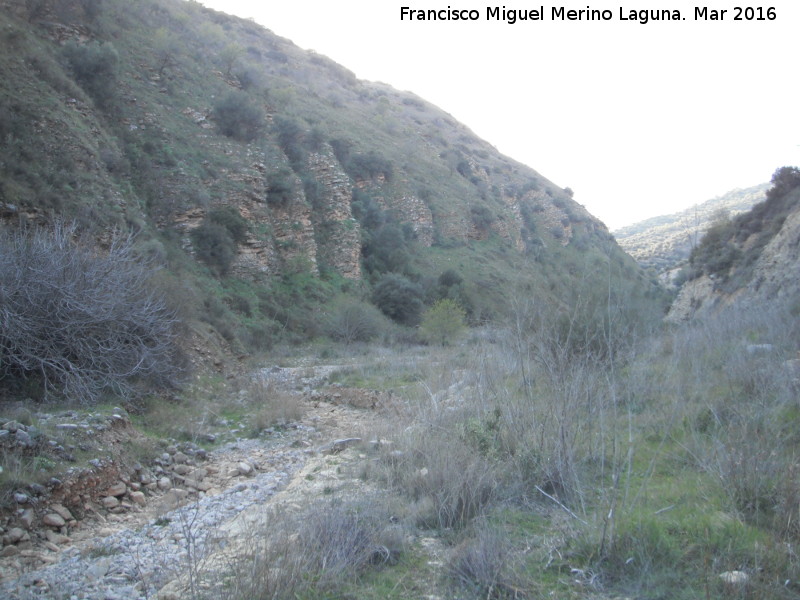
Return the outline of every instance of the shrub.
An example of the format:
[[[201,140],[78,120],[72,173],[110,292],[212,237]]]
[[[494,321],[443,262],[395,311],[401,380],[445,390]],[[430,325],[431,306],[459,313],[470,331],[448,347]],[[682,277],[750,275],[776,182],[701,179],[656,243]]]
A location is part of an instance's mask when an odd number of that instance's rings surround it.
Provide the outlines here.
[[[231,599],[305,598],[340,597],[336,592],[348,587],[370,568],[395,563],[405,549],[405,538],[401,528],[386,525],[390,518],[385,511],[375,505],[375,497],[359,501],[348,501],[340,503],[316,502],[297,515],[284,511],[269,511],[266,516],[264,529],[255,532],[245,551],[237,553],[232,562],[232,575],[223,597]]]
[[[393,273],[389,273],[381,278],[373,293],[373,302],[385,315],[398,322],[405,325],[417,325],[423,306],[422,299],[423,293],[420,286],[410,281],[406,277]]]
[[[326,319],[326,332],[331,338],[349,344],[355,342],[368,342],[379,336],[384,328],[385,317],[373,306],[357,300],[345,299],[334,305]]]
[[[38,229],[32,231],[0,232],[0,360],[0,383],[9,385],[32,379],[40,383],[45,397],[63,395],[68,399],[83,403],[94,403],[107,391],[128,399],[137,397],[143,387],[173,382],[178,369],[174,342],[176,319],[161,293],[151,285],[152,265],[137,259],[131,237],[115,236],[108,249],[102,251],[85,241],[73,242],[75,227],[58,224],[52,232]]]
[[[393,173],[393,167],[390,161],[374,151],[370,151],[365,154],[357,154],[350,156],[349,160],[343,165],[348,174],[354,179],[361,180],[370,180],[382,175],[388,181],[392,180]]]
[[[472,221],[476,229],[480,231],[488,231],[491,226],[495,221],[495,217],[492,213],[486,206],[478,205],[472,205],[470,210]]]
[[[476,598],[516,598],[523,589],[516,584],[515,579],[507,574],[511,553],[511,546],[506,536],[500,531],[494,530],[486,525],[481,525],[473,538],[466,540],[456,547],[447,564],[448,574],[458,586],[474,593]]]
[[[236,257],[238,244],[246,241],[247,223],[233,208],[226,207],[210,211],[200,226],[192,230],[190,234],[197,258],[208,265],[219,275],[225,275]]]
[[[249,142],[258,138],[263,131],[265,122],[263,110],[255,104],[247,93],[237,90],[232,90],[218,101],[213,110],[213,115],[222,134],[240,141]]]
[[[365,232],[362,252],[366,269],[371,273],[377,274],[395,272],[399,273],[408,272],[410,257],[408,250],[406,237],[402,228],[394,223],[387,223],[374,232]]]
[[[63,52],[71,68],[76,80],[81,86],[99,105],[104,107],[109,105],[115,96],[119,55],[111,43],[92,42],[82,45],[75,42],[69,42],[63,47]]]
[[[209,222],[219,225],[225,228],[233,241],[238,244],[244,243],[247,238],[247,221],[240,215],[238,211],[231,207],[222,207],[208,212],[207,218]]]
[[[300,171],[305,168],[306,152],[304,145],[304,132],[301,126],[297,122],[292,119],[283,117],[275,117],[274,125],[280,147],[283,151],[296,171]]]
[[[267,180],[267,202],[270,206],[279,207],[285,207],[290,203],[296,192],[293,174],[287,169],[281,169],[270,174]]]
[[[438,301],[423,314],[420,332],[423,338],[430,343],[445,345],[451,344],[465,330],[465,311],[452,299],[446,298]]]

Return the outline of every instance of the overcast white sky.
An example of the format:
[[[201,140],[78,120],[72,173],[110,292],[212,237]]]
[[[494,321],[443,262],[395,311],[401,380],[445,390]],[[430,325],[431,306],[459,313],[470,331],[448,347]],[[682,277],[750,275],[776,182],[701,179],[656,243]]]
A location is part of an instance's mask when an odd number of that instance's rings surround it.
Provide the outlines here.
[[[704,0],[633,0],[629,3],[505,3],[506,8],[544,10],[545,20],[510,23],[486,20],[489,1],[344,0],[200,0],[211,8],[252,19],[300,46],[326,55],[364,79],[385,82],[398,89],[412,91],[448,112],[507,155],[530,166],[560,186],[571,186],[578,200],[612,229],[652,216],[674,212],[732,190],[768,181],[776,167],[800,164],[800,7],[798,0],[768,0],[763,9],[775,7],[775,20],[734,21],[736,0],[718,0],[707,7],[727,10],[722,21],[695,20],[695,10]],[[478,9],[479,21],[400,21],[401,6],[417,9]],[[553,21],[550,9],[563,6],[569,9],[610,9],[611,21]],[[642,23],[620,20],[620,13],[650,9],[678,9],[685,20]]]

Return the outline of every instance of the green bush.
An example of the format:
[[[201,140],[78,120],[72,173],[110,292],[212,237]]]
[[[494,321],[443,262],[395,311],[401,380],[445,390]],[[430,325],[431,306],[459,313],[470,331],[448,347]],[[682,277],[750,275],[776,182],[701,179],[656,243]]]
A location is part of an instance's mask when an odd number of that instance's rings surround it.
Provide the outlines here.
[[[305,169],[306,151],[304,144],[305,135],[303,129],[297,122],[292,119],[284,117],[276,117],[274,123],[274,128],[277,135],[279,145],[291,163],[295,171],[302,171]]]
[[[410,281],[404,276],[393,273],[389,273],[381,278],[373,293],[373,302],[384,314],[399,323],[406,325],[413,326],[418,323],[423,307],[422,299],[423,293],[419,285]]]
[[[200,226],[192,230],[190,234],[197,258],[208,265],[219,275],[225,275],[236,257],[238,245],[246,240],[247,228],[247,223],[235,210],[229,207],[224,207],[210,211]]]
[[[251,98],[247,93],[237,90],[231,90],[214,105],[213,115],[222,134],[240,141],[249,142],[260,137],[264,129],[265,119],[263,111]]]
[[[69,42],[63,47],[63,52],[70,66],[76,80],[87,93],[102,107],[108,107],[116,96],[116,90],[119,56],[112,43],[91,42],[82,45],[76,42]]]
[[[407,273],[409,269],[410,257],[407,241],[402,228],[394,223],[387,223],[373,233],[365,232],[362,253],[364,257],[364,266],[369,273],[378,274],[394,272],[399,273]]]
[[[376,151],[370,151],[364,154],[359,154],[351,155],[347,161],[343,165],[346,171],[353,179],[360,180],[371,180],[381,175],[388,181],[392,180],[393,172],[393,167],[390,161],[382,156]]]
[[[424,313],[420,327],[420,332],[423,339],[430,343],[444,345],[448,345],[454,342],[465,329],[465,311],[453,299],[441,299]]]
[[[271,206],[284,208],[289,204],[296,194],[295,182],[293,173],[289,170],[284,168],[276,171],[270,174],[267,179],[267,203]]]
[[[232,239],[237,245],[246,242],[248,226],[247,222],[233,207],[222,207],[211,211],[207,215],[208,221],[224,227],[227,231]]]
[[[488,231],[495,220],[495,217],[487,207],[482,205],[474,205],[470,207],[470,212],[473,224],[478,231]]]
[[[202,224],[190,232],[191,239],[195,250],[196,257],[210,267],[219,275],[226,275],[236,255],[236,245],[225,227],[205,220]]]

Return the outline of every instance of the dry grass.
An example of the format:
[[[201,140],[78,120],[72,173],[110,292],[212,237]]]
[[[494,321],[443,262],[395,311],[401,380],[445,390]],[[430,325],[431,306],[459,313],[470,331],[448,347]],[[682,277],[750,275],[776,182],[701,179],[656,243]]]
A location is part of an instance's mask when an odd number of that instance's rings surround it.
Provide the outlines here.
[[[401,526],[393,524],[389,514],[381,507],[379,498],[343,502],[318,502],[295,514],[274,510],[266,516],[264,529],[253,534],[252,542],[246,545],[251,551],[237,556],[230,567],[224,598],[228,600],[259,600],[289,598],[312,598],[335,590],[358,579],[367,570],[396,562],[406,547],[406,533]]]

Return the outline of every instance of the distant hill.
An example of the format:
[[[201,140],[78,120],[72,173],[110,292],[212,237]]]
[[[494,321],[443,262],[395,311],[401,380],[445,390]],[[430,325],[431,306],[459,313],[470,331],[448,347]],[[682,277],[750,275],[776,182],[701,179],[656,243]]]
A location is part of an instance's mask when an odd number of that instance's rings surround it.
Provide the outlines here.
[[[737,189],[720,196],[673,214],[654,217],[616,230],[612,232],[618,243],[643,267],[655,269],[664,281],[666,275],[684,263],[716,216],[725,213],[731,216],[747,211],[754,205],[764,199],[769,184],[765,183],[744,189]]]

